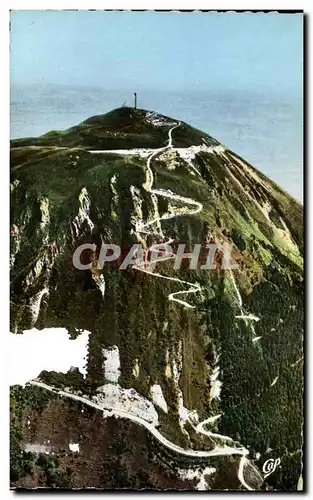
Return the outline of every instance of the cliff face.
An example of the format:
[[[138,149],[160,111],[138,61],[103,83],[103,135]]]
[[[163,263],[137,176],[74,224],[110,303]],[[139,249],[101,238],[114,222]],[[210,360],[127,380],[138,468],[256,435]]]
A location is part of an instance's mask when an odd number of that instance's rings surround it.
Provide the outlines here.
[[[123,108],[94,117],[64,132],[51,132],[38,138],[11,141],[11,332],[32,328],[65,327],[73,338],[82,330],[90,330],[86,379],[80,378],[78,386],[83,394],[96,395],[106,382],[103,370],[107,351],[118,349],[120,367],[118,383],[122,389],[134,389],[140,396],[153,403],[159,418],[158,430],[167,439],[185,449],[211,450],[224,445],[243,447],[250,452],[244,474],[246,482],[254,489],[261,488],[262,476],[257,472],[268,459],[281,458],[280,467],[265,479],[268,484],[278,490],[295,490],[301,471],[302,428],[303,258],[303,208],[286,193],[252,166],[210,136],[176,120],[142,110]],[[225,269],[217,262],[216,269],[189,269],[188,262],[176,270],[171,259],[158,263],[153,273],[146,273],[135,267],[122,270],[107,264],[100,271],[95,263],[102,243],[117,244],[124,250],[139,242],[147,250],[152,244],[170,241],[175,252],[180,242],[190,251],[196,244],[231,243],[238,269]],[[151,478],[150,461],[146,471],[147,487],[193,487],[196,483],[178,470],[190,468],[190,463],[179,464],[179,456],[163,447],[159,442],[147,444],[142,429],[141,446],[147,446],[150,454],[157,449],[157,459],[171,464],[170,483],[161,472],[159,482]],[[201,459],[199,467],[214,467],[205,485],[215,489],[243,488],[238,478],[239,457],[230,453],[213,459]],[[86,258],[92,263],[91,270],[78,270],[73,265],[73,253],[82,243],[94,243],[97,249]],[[46,372],[39,378],[50,385],[75,389],[70,379]],[[25,437],[23,419],[33,403],[27,403],[17,420],[16,447],[20,448]],[[125,470],[112,486],[104,478],[102,487],[124,487]],[[124,436],[131,449],[139,445],[129,428]],[[119,435],[117,431],[114,445],[118,451]],[[113,426],[110,417],[102,426]],[[157,151],[145,151],[141,148],[161,148]],[[208,427],[200,425],[211,417]],[[91,479],[83,485],[93,486]],[[92,468],[87,456],[87,469]]]

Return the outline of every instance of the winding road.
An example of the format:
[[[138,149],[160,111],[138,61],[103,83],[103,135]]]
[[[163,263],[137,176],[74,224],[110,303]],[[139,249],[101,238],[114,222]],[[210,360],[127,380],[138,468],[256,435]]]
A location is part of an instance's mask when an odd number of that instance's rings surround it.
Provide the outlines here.
[[[167,146],[161,148],[155,151],[148,157],[147,161],[146,182],[142,185],[152,196],[158,195],[177,201],[194,206],[195,208],[191,210],[187,210],[183,213],[178,214],[166,213],[149,221],[138,221],[136,227],[137,232],[149,234],[155,234],[164,238],[161,226],[159,226],[159,231],[155,233],[149,231],[149,228],[163,220],[186,215],[194,215],[202,211],[203,204],[193,199],[180,196],[168,190],[153,188],[154,176],[151,167],[152,160],[162,153],[173,148],[172,132],[181,125],[179,121],[169,131]],[[151,431],[160,442],[171,449],[188,456],[198,456],[209,457],[213,456],[238,454],[242,456],[238,472],[238,478],[243,486],[248,490],[254,490],[245,481],[243,475],[244,466],[247,460],[246,458],[249,452],[244,448],[235,448],[226,446],[222,447],[218,447],[211,451],[207,452],[202,451],[184,450],[166,439],[152,426],[148,423],[149,427],[153,427],[154,431]],[[193,283],[163,275],[146,269],[146,266],[137,266],[136,264],[135,268],[153,276],[183,284],[189,287],[187,290],[171,293],[167,298],[189,308],[195,307],[183,300],[176,298],[177,295],[184,295],[201,291],[201,286]],[[211,417],[198,425],[196,431],[204,434],[210,437],[218,438],[223,440],[232,441],[230,437],[212,433],[211,431],[206,431],[203,426],[213,421],[217,417]],[[149,265],[154,264],[160,260],[164,261],[175,257],[172,253],[167,258],[157,259]],[[235,283],[232,273],[231,274],[232,280],[240,298],[240,305],[242,306],[241,298]],[[170,239],[162,244],[165,245],[170,245],[173,240]]]
[[[147,161],[146,180],[143,186],[151,195],[156,209],[157,206],[156,196],[161,196],[174,201],[194,206],[196,208],[180,213],[166,213],[161,216],[159,216],[147,221],[138,220],[136,224],[136,233],[153,234],[164,239],[164,235],[160,223],[162,220],[166,220],[187,215],[194,215],[202,211],[203,204],[193,199],[184,197],[176,194],[169,190],[163,189],[153,189],[154,177],[151,167],[152,160],[162,153],[173,148],[172,132],[182,124],[178,122],[168,131],[168,144],[165,146],[156,150],[148,157]],[[157,262],[163,261],[175,258],[175,254],[171,253],[164,257],[151,261],[146,264],[135,265],[134,268],[145,273],[156,277],[183,284],[188,286],[189,289],[171,293],[167,298],[188,308],[192,308],[196,307],[185,301],[177,298],[178,295],[185,295],[199,292],[201,289],[200,285],[176,278],[157,273],[149,269],[155,266]],[[173,239],[169,239],[162,244],[153,247],[165,247],[173,242]],[[151,227],[159,224],[158,231],[151,231]]]
[[[216,420],[220,415],[208,418],[194,427],[196,432],[224,441],[229,441],[229,445],[218,445],[211,451],[185,449],[168,440],[157,430],[155,426],[138,416],[125,410],[109,407],[107,408],[85,397],[52,387],[44,383],[34,380],[29,383],[57,394],[83,403],[103,412],[104,417],[114,416],[128,419],[144,427],[164,446],[172,451],[188,457],[200,458],[239,455],[241,458],[238,470],[238,478],[243,487],[249,490],[254,490],[245,481],[243,474],[244,466],[247,461],[248,450],[243,447],[237,447],[231,446],[232,438],[205,430],[204,426]],[[151,163],[157,156],[173,148],[172,132],[181,125],[180,121],[170,128],[168,135],[168,145],[154,150],[145,150],[145,157],[149,153],[147,160],[146,179],[143,187],[150,193],[156,213],[158,213],[157,206],[157,196],[161,196],[180,203],[193,207],[179,213],[166,213],[161,216],[156,216],[150,220],[139,220],[136,224],[136,232],[156,236],[165,240],[160,221],[187,215],[194,215],[202,211],[203,204],[193,199],[181,196],[165,189],[157,189],[153,188],[154,178]],[[185,295],[201,291],[200,285],[176,278],[167,276],[155,272],[150,268],[158,262],[175,258],[175,254],[169,252],[166,257],[158,258],[154,261],[142,264],[136,264],[132,267],[139,271],[160,278],[169,280],[186,286],[189,288],[169,294],[168,299],[178,303],[188,308],[195,308],[185,300],[176,297],[180,295]],[[233,281],[238,297],[241,313],[243,317],[241,298],[232,275]],[[169,239],[161,244],[153,247],[163,247],[172,243],[173,239]],[[106,153],[119,151],[90,151],[90,153]],[[126,154],[125,152],[120,150],[120,154]],[[128,150],[127,154],[131,154],[131,150]]]
[[[165,238],[161,225],[162,221],[178,217],[194,215],[202,212],[203,204],[193,199],[181,196],[169,190],[154,188],[154,175],[151,167],[152,161],[167,150],[173,149],[172,132],[182,124],[178,122],[168,130],[168,142],[166,146],[156,149],[110,150],[93,150],[88,153],[97,154],[114,153],[123,155],[130,154],[137,154],[147,158],[146,171],[146,177],[143,187],[151,196],[155,210],[154,218],[144,221],[139,219],[136,223],[136,232],[148,235],[154,235],[165,240],[162,244],[153,246],[163,248],[171,244],[174,240]],[[189,457],[200,458],[205,458],[236,455],[241,457],[238,472],[238,478],[243,487],[249,490],[254,490],[245,481],[243,473],[249,452],[245,447],[232,447],[233,438],[209,431],[204,428],[207,424],[213,423],[220,415],[210,417],[194,427],[196,432],[223,441],[228,441],[228,445],[218,445],[211,451],[185,449],[168,440],[157,430],[155,426],[142,418],[125,410],[111,407],[105,407],[85,397],[52,387],[42,382],[33,380],[28,383],[39,387],[62,396],[76,400],[103,412],[104,417],[114,416],[128,419],[146,428],[162,445],[176,453]],[[186,289],[172,293],[168,296],[169,300],[180,304],[187,308],[196,307],[177,297],[180,296],[200,292],[202,288],[199,284],[164,275],[150,269],[159,262],[175,258],[175,253],[168,253],[166,257],[157,258],[151,262],[132,266],[137,270],[158,278],[164,279],[185,285]],[[185,211],[178,213],[167,212],[160,216],[157,207],[157,196],[160,196],[185,205]],[[238,301],[240,312],[235,318],[244,320],[246,324],[250,324],[253,331],[252,321],[256,321],[260,319],[252,314],[245,314],[241,297],[231,270],[230,274]],[[212,152],[219,150],[223,146],[212,146]],[[195,173],[199,174],[196,168],[191,165]],[[186,204],[192,208],[187,209]],[[261,338],[257,336],[254,340]],[[272,384],[276,383],[276,378]]]
[[[133,414],[123,410],[110,408],[106,408],[84,397],[62,390],[52,387],[44,383],[37,381],[30,381],[29,384],[37,386],[59,395],[79,401],[103,412],[105,418],[107,417],[114,416],[122,418],[126,418],[136,423],[145,427],[162,445],[175,452],[185,456],[197,458],[206,458],[220,456],[237,455],[242,456],[238,472],[238,477],[242,485],[249,490],[253,490],[245,481],[243,475],[243,470],[248,452],[244,447],[238,448],[227,446],[218,446],[212,450],[208,451],[187,450],[173,443],[163,436],[153,425],[141,418]]]
[[[181,213],[166,213],[161,216],[159,214],[153,218],[145,221],[139,219],[136,223],[136,232],[149,235],[154,235],[165,240],[160,221],[188,215],[194,215],[202,211],[203,204],[191,198],[187,198],[174,193],[170,190],[154,188],[154,175],[151,166],[152,161],[158,156],[168,150],[173,148],[172,132],[182,124],[179,122],[170,128],[168,135],[168,145],[151,151],[147,158],[146,171],[146,178],[143,186],[146,191],[150,193],[156,213],[157,211],[157,196],[161,196],[173,201],[194,207]],[[207,451],[186,450],[171,442],[167,439],[152,425],[139,417],[124,411],[110,408],[110,414],[127,418],[143,426],[151,432],[158,441],[166,447],[180,454],[191,457],[207,457],[227,455],[241,455],[240,465],[238,471],[238,477],[242,485],[248,490],[253,490],[245,481],[243,475],[244,466],[247,460],[248,450],[243,447],[237,448],[228,445],[218,446],[213,450]],[[172,293],[167,298],[188,308],[194,308],[194,306],[184,300],[177,298],[178,295],[184,295],[201,292],[201,286],[178,278],[171,277],[152,271],[151,267],[156,265],[157,262],[175,258],[175,254],[169,252],[166,257],[163,256],[147,263],[136,264],[132,267],[139,271],[159,278],[168,280],[188,286],[188,289]],[[232,438],[218,434],[212,432],[204,429],[204,426],[216,420],[219,416],[211,417],[199,424],[195,428],[196,432],[201,433],[210,437],[226,441],[233,442]],[[161,244],[153,246],[163,248],[172,243],[173,239],[168,239]],[[90,401],[75,395],[73,399],[78,399],[84,402],[89,405]],[[73,397],[70,393],[64,393],[64,390],[59,392],[69,397]],[[98,404],[91,403],[92,406],[103,410]],[[92,153],[105,153],[105,151],[89,151]],[[144,154],[141,156],[147,156],[148,150],[142,150]],[[140,150],[132,150],[138,153]],[[129,150],[127,154],[132,154]],[[119,154],[127,153],[124,151]]]

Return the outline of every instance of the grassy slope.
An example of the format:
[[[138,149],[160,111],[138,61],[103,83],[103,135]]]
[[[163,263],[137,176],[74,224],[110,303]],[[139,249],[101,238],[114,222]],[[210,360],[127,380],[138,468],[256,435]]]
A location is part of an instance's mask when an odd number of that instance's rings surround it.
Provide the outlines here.
[[[123,107],[112,111],[104,115],[98,115],[90,118],[78,125],[70,128],[64,131],[51,131],[37,138],[16,139],[10,142],[12,147],[38,146],[83,147],[87,149],[126,149],[139,147],[143,148],[148,147],[154,148],[161,147],[166,144],[168,137],[168,126],[156,127],[145,118],[146,114],[145,110],[134,110],[133,108]],[[194,145],[202,144],[202,137],[206,138],[209,143],[218,143],[206,134],[183,123],[176,135],[176,143],[177,147],[183,147]],[[165,117],[169,122],[173,122],[172,118]]]
[[[254,327],[260,342],[252,343],[252,329],[234,317],[239,314],[238,301],[228,274],[220,270],[215,272],[180,270],[176,275],[191,282],[199,281],[204,292],[189,298],[198,308],[187,312],[167,300],[168,294],[181,287],[131,270],[123,271],[105,267],[106,293],[104,302],[91,272],[76,271],[71,264],[72,251],[83,241],[123,243],[126,247],[137,240],[130,232],[134,225],[135,206],[130,191],[131,184],[140,190],[144,219],[151,215],[153,208],[150,197],[142,187],[145,177],[145,160],[132,156],[92,155],[80,148],[87,144],[80,130],[86,126],[94,131],[109,130],[119,130],[120,111],[89,120],[63,134],[67,146],[80,146],[75,149],[13,148],[12,153],[12,223],[20,229],[20,236],[12,235],[12,249],[17,252],[12,274],[12,329],[17,330],[30,326],[29,299],[41,289],[46,278],[45,268],[36,275],[34,268],[38,260],[45,261],[53,270],[48,279],[51,296],[43,305],[36,327],[64,326],[74,333],[76,328],[86,328],[92,332],[89,347],[88,382],[91,388],[103,383],[101,348],[114,344],[120,347],[123,385],[148,396],[150,383],[159,382],[170,407],[169,418],[161,415],[161,431],[171,439],[184,444],[178,427],[174,388],[171,380],[165,377],[166,351],[176,356],[179,343],[183,342],[183,369],[180,381],[186,406],[197,409],[202,417],[219,412],[224,413],[220,431],[237,439],[252,451],[261,452],[263,461],[273,455],[264,453],[269,448],[282,459],[283,467],[267,479],[278,489],[294,489],[300,468],[302,405],[302,363],[293,364],[302,357],[302,281],[301,258],[303,243],[301,206],[251,166],[244,167],[233,153],[227,152],[225,158],[202,153],[195,158],[202,177],[191,176],[184,161],[174,170],[168,170],[166,157],[156,160],[153,165],[157,186],[201,201],[205,207],[199,216],[183,217],[164,222],[164,232],[189,246],[204,242],[209,229],[217,238],[232,242],[240,256],[240,270],[234,273],[246,310],[262,318]],[[210,384],[204,369],[204,359],[213,370],[213,350],[221,347],[220,364],[223,382],[222,401],[209,403]],[[95,226],[93,234],[84,225],[78,238],[73,239],[70,221],[78,214],[80,193],[83,188],[87,190],[91,203],[90,216]],[[199,132],[187,127],[173,132],[174,145],[181,146],[200,138]],[[41,201],[49,199],[49,224],[42,229]],[[168,131],[160,129],[157,140],[152,131],[142,130],[143,136],[162,142]],[[139,146],[135,132],[125,132],[133,147]],[[167,200],[158,197],[158,207],[161,214],[167,210]],[[263,207],[267,202],[271,208],[267,218],[254,201]],[[137,359],[140,366],[140,378],[133,377],[133,368]],[[286,224],[292,243],[279,232]],[[163,273],[175,273],[169,264],[162,264]],[[117,200],[112,189],[111,180],[116,175]],[[32,274],[32,285],[26,286],[26,277]],[[273,388],[269,385],[278,374],[279,378]],[[105,147],[127,147],[109,145],[105,137]],[[51,134],[51,144],[57,144]],[[259,180],[252,177],[254,171]]]

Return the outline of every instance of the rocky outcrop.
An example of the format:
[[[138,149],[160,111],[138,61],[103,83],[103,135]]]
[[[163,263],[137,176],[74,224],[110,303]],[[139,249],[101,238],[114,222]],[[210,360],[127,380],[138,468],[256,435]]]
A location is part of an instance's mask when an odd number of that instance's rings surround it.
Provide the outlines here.
[[[11,320],[13,333],[29,328],[64,327],[74,336],[81,330],[89,330],[88,364],[84,390],[94,394],[105,382],[103,353],[114,346],[119,349],[120,363],[119,383],[124,390],[132,389],[153,403],[158,414],[159,432],[172,442],[187,449],[211,450],[223,443],[223,436],[229,436],[232,444],[245,447],[249,452],[249,467],[262,469],[263,463],[270,458],[281,458],[281,467],[265,480],[277,490],[295,490],[301,471],[302,432],[303,282],[303,208],[285,192],[251,165],[206,134],[183,123],[172,131],[172,147],[167,147],[169,132],[178,121],[141,110],[122,108],[105,115],[94,117],[64,132],[51,132],[39,138],[12,141],[11,155],[12,253],[11,284]],[[152,243],[172,240],[174,251],[181,242],[189,249],[210,243],[231,245],[237,269],[223,269],[218,258],[214,270],[189,269],[188,261],[179,269],[174,269],[172,260],[157,263],[153,276],[131,267],[122,270],[108,263],[101,271],[96,266],[102,243],[117,244],[126,252],[135,243],[148,249]],[[207,479],[208,487],[222,489],[243,487],[231,478],[238,466],[237,457],[202,466],[216,469]],[[78,270],[73,265],[72,256],[78,246],[85,243],[94,244],[96,249],[85,257],[92,265],[90,270]],[[180,485],[206,485],[205,473],[176,474]],[[179,296],[182,302],[188,301],[190,308],[168,298],[185,289],[183,283],[193,283],[195,292]],[[146,162],[152,154],[153,189],[149,190],[150,180]],[[251,472],[253,488],[261,488],[259,473]],[[218,415],[208,426],[198,427],[201,422]],[[160,479],[160,489],[175,484]],[[151,148],[150,153],[138,154],[137,148]],[[109,152],[116,149],[129,149],[129,153]],[[159,444],[158,454],[166,453]],[[176,469],[186,469],[175,462]]]

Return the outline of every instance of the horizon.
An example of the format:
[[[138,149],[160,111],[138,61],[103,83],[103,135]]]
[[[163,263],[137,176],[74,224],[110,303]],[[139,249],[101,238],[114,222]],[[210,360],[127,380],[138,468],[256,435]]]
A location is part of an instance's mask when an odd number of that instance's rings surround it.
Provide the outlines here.
[[[133,92],[138,94],[138,108],[157,112],[185,122],[209,134],[242,156],[302,202],[303,189],[303,14],[208,12],[56,11],[12,11],[11,17],[11,138],[39,136],[53,129],[64,130],[79,123],[92,116],[106,113],[124,105],[133,106]]]

